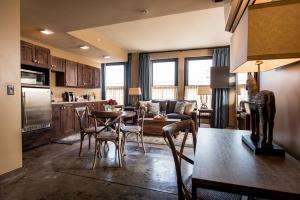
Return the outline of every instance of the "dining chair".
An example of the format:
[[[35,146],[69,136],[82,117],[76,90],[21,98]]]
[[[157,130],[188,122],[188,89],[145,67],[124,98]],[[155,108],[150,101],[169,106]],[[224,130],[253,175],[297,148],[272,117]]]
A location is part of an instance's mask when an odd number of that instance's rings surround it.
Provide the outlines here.
[[[187,155],[185,155],[184,149],[186,145],[185,145],[189,134],[193,135],[192,136],[193,146],[193,153],[195,153],[196,141],[196,137],[195,128],[193,120],[185,120],[178,122],[167,125],[163,127],[163,136],[166,141],[172,152],[176,170],[177,181],[178,191],[178,199],[182,200],[185,199],[192,199],[192,175],[189,175],[184,181],[182,174],[182,166],[183,160],[189,164],[193,165],[194,161]],[[206,200],[241,200],[241,195],[234,194],[205,189],[197,189],[197,199]],[[175,147],[173,139],[179,131],[179,134],[185,134],[181,142],[179,149]]]
[[[91,136],[92,136],[98,131],[102,128],[98,126],[97,125],[96,131],[94,126],[91,126],[89,118],[89,108],[86,106],[81,106],[83,107],[78,107],[74,108],[75,114],[78,120],[79,127],[80,131],[80,141],[79,158],[81,155],[82,151],[82,147],[85,136],[88,136],[89,144],[89,150],[91,146]]]
[[[143,152],[146,153],[144,143],[143,137],[144,125],[145,111],[144,109],[139,110],[141,111],[136,111],[138,112],[138,116],[137,123],[136,125],[126,125],[124,123],[121,127],[122,132],[125,134],[125,141],[129,135],[132,134],[136,134],[137,145],[139,149],[139,143],[140,145],[139,138],[142,144]]]
[[[120,111],[116,112],[104,111],[93,111],[95,112],[91,112],[91,115],[94,119],[95,131],[96,131],[95,136],[95,147],[94,158],[92,168],[94,169],[95,167],[97,158],[101,158],[102,156],[101,152],[102,144],[104,141],[106,145],[108,141],[114,143],[116,148],[116,152],[118,156],[118,161],[119,167],[122,167],[122,159],[121,159],[123,151],[123,135],[120,129],[122,112]],[[103,126],[100,130],[96,130],[96,128],[99,124],[99,122],[101,126]]]

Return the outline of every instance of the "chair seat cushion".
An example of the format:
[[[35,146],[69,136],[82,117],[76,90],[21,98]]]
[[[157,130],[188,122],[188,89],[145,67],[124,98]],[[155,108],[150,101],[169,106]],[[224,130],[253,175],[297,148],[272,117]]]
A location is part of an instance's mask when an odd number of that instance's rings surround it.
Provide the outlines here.
[[[122,126],[121,130],[122,128],[122,131],[127,132],[140,132],[141,131],[141,127],[139,126]]]
[[[175,113],[169,113],[171,114],[167,114],[167,117],[171,119],[176,119],[187,120],[192,118],[188,115],[186,115]]]
[[[101,132],[96,135],[96,139],[105,140],[116,140],[118,138],[118,134],[112,131],[103,131]]]
[[[95,133],[95,127],[88,127],[90,128],[85,128],[84,131],[86,133]],[[96,129],[97,132],[101,130],[103,127],[104,126],[98,126]]]

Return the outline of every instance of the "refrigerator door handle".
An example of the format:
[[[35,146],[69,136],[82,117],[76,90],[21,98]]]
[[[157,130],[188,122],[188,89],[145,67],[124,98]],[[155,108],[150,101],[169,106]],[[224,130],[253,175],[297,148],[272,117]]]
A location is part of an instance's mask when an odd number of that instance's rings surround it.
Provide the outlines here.
[[[23,125],[24,127],[27,123],[27,116],[25,108],[26,100],[26,93],[24,92],[22,92],[22,104],[23,118]]]

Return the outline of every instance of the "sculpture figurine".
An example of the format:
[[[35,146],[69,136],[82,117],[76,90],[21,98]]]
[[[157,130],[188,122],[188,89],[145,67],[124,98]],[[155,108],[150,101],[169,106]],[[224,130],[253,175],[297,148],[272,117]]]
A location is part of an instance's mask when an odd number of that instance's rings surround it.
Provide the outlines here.
[[[253,76],[249,74],[247,81],[247,85],[249,101],[251,114],[251,139],[255,142],[259,142],[260,134],[260,128],[262,125],[263,137],[261,143],[261,147],[272,148],[274,121],[276,111],[275,102],[275,97],[273,91],[264,90],[259,93],[256,82]]]

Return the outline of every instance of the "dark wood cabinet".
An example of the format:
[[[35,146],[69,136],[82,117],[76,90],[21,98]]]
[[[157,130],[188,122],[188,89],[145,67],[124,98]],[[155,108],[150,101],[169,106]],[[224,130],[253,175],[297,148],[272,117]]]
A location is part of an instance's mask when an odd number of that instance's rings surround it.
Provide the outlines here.
[[[62,116],[63,130],[63,134],[64,136],[72,134],[75,132],[75,117],[74,108],[72,104],[70,105],[64,105],[62,111]]]
[[[38,67],[49,68],[50,64],[50,50],[46,48],[35,45],[32,44],[27,42],[21,41],[21,63],[27,65],[36,66]]]
[[[100,88],[101,87],[100,70],[99,68],[94,68],[94,88]]]
[[[84,83],[85,87],[92,88],[94,84],[94,76],[93,67],[86,65],[84,67],[84,73],[83,75],[84,79]]]
[[[79,63],[77,65],[77,86],[80,87],[84,87],[84,65]]]
[[[49,49],[37,46],[35,46],[35,59],[36,65],[37,65],[41,67],[49,68],[50,64],[50,51]]]
[[[35,59],[34,52],[35,54],[34,45],[23,41],[21,41],[21,42],[21,63],[27,65],[33,65],[35,64],[34,59]]]
[[[70,86],[77,87],[77,63],[72,61],[66,60],[65,77],[65,86]]]
[[[56,72],[65,72],[66,61],[65,59],[53,56],[51,56],[51,71]]]

